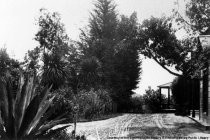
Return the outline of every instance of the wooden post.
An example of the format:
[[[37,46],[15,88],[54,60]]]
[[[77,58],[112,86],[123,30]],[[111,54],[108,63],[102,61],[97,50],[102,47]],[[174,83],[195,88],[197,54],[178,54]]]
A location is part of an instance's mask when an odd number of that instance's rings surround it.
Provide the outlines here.
[[[200,102],[199,115],[199,120],[201,120],[202,122],[203,118],[203,72],[201,69],[201,73],[200,84]]]
[[[193,78],[190,83],[191,83],[191,89],[192,99],[191,103],[192,101],[192,117],[195,118],[195,105],[194,100],[195,92],[194,88],[195,90],[195,82]]]
[[[74,131],[73,138],[76,138],[76,131],[77,119],[77,114],[76,113],[72,116],[74,116]]]
[[[162,106],[161,108],[162,102],[161,91],[161,87],[159,88],[159,92],[160,104],[160,113],[162,109]]]
[[[168,109],[170,109],[170,88],[168,88]]]
[[[207,69],[208,81],[207,79],[208,85],[207,83],[208,87],[207,85],[208,89],[208,91],[207,89],[208,93],[208,103],[207,101],[208,105],[208,119],[207,120],[210,125],[210,59],[208,62],[208,71]]]

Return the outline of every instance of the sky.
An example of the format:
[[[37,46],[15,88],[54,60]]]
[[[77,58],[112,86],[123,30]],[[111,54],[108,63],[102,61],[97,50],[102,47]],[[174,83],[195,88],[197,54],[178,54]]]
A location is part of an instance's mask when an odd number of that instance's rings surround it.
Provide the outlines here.
[[[94,8],[93,4],[95,0],[0,0],[0,16],[1,20],[0,25],[0,47],[6,47],[8,52],[10,56],[19,60],[23,60],[24,56],[27,51],[32,49],[39,44],[34,40],[35,35],[38,30],[38,25],[36,25],[36,21],[39,16],[39,9],[44,8],[51,12],[56,12],[60,13],[62,21],[65,25],[66,31],[70,38],[74,40],[78,40],[80,32],[79,28],[84,28],[88,23],[88,19],[90,15],[91,10]],[[163,15],[171,15],[174,4],[175,0],[114,0],[117,5],[117,12],[120,14],[129,15],[133,13],[134,11],[137,12],[139,22],[152,16],[159,17]],[[169,73],[160,66],[150,59],[145,59],[141,56],[143,60],[142,69],[143,71],[139,85],[138,84],[139,88],[134,91],[139,94],[143,94],[148,87],[149,86],[156,89],[158,85],[161,85],[172,81],[175,77]]]

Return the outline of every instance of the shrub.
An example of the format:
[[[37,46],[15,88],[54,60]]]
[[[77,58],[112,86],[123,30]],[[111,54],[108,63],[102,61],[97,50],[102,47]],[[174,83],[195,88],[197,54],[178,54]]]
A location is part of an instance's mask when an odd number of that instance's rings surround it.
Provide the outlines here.
[[[53,103],[51,107],[53,111],[53,115],[51,119],[55,118],[60,114],[65,114],[66,117],[71,118],[68,120],[73,121],[73,113],[75,113],[75,107],[79,106],[78,107],[78,117],[81,119],[91,119],[98,116],[110,113],[112,110],[112,100],[110,96],[109,95],[109,91],[105,89],[96,89],[96,90],[92,88],[89,90],[85,89],[81,90],[78,91],[78,94],[73,94],[73,93],[72,89],[67,87],[68,88],[61,88],[57,90],[53,91],[53,93],[51,93],[50,97],[55,96]]]
[[[75,140],[75,139],[78,140],[86,140],[86,139],[85,135],[81,135],[80,137],[80,135],[76,135],[74,139],[74,137],[74,135],[72,134],[67,133],[66,130],[63,130],[61,131],[55,135],[53,137],[51,140]]]
[[[71,136],[68,134],[67,134],[66,130],[63,130],[61,131],[55,135],[53,136],[52,140],[71,140]]]
[[[143,96],[144,104],[148,107],[149,111],[151,111],[153,113],[160,112],[160,96],[158,90],[156,90],[156,91],[152,89],[149,87],[149,88]],[[162,103],[165,102],[166,98],[164,95],[161,95],[161,101]]]
[[[94,117],[109,113],[112,109],[112,101],[109,95],[108,90],[104,89],[100,89],[96,90],[93,89],[89,90],[83,90],[79,91],[78,97],[77,97],[79,105],[79,112],[80,116],[85,118],[86,119],[90,119]]]
[[[44,139],[52,137],[54,133],[66,128],[66,126],[52,130],[51,128],[56,125],[61,124],[67,120],[67,118],[62,118],[62,117],[49,121],[47,119],[52,113],[52,111],[48,109],[52,102],[54,97],[47,99],[47,96],[51,88],[45,87],[38,95],[36,92],[36,87],[34,83],[34,78],[28,76],[25,80],[22,75],[19,80],[18,89],[15,97],[12,96],[12,86],[10,81],[6,82],[0,80],[0,107],[1,105],[0,114],[0,133],[1,139]]]
[[[143,104],[143,97],[141,96],[137,97],[132,97],[131,100],[131,108],[130,112],[137,113],[142,113],[143,112],[142,108]]]
[[[72,116],[74,103],[73,98],[73,92],[70,87],[69,89],[68,87],[66,88],[61,88],[54,91],[50,94],[50,97],[56,96],[55,97],[53,101],[52,106],[50,108],[55,111],[53,111],[53,114],[50,119],[55,118],[61,114],[65,114],[64,116],[69,118],[69,119],[71,122],[73,118]]]

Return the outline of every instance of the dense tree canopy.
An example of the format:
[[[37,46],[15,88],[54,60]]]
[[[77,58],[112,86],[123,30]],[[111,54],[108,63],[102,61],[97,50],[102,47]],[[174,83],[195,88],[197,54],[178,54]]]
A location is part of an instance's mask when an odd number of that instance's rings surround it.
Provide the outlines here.
[[[185,76],[193,78],[194,77],[199,77],[199,70],[203,68],[207,59],[209,58],[209,51],[203,50],[199,41],[197,37],[200,34],[209,34],[209,25],[210,19],[209,4],[209,0],[191,0],[187,2],[186,8],[185,15],[181,15],[178,10],[174,10],[174,18],[169,17],[169,18],[164,17],[160,18],[156,18],[152,17],[150,19],[144,20],[139,30],[138,37],[141,53],[148,57],[153,59],[165,69],[170,73],[176,76]],[[186,30],[187,37],[182,39],[183,40],[178,40],[175,33],[181,28],[175,30],[174,27],[180,27]],[[175,69],[182,72],[181,74],[173,71],[170,68],[170,66],[175,66]],[[177,24],[175,26],[171,24]]]
[[[33,75],[37,75],[37,73],[40,67],[39,63],[40,53],[40,48],[38,47],[34,48],[33,50],[29,50],[27,54],[25,55],[24,60],[24,64],[26,68],[27,69],[25,70],[30,72],[31,71],[35,74]]]
[[[169,18],[165,18],[165,17],[161,18],[157,18],[151,17],[150,19],[144,20],[139,30],[138,36],[140,47],[140,52],[146,56],[153,59],[165,69],[172,74],[179,76],[180,75],[170,70],[167,66],[170,66],[175,65],[178,70],[184,70],[179,66],[182,66],[183,61],[187,54],[185,53],[184,52],[184,48],[181,47],[181,43],[176,38],[174,30],[173,30],[170,21],[169,23]]]
[[[1,48],[0,51],[0,76],[3,77],[8,77],[10,76],[12,71],[16,69],[19,69],[20,67],[20,62],[10,57],[8,53],[7,52],[6,48]]]
[[[10,62],[10,58],[8,54],[9,53],[7,53],[5,48],[2,48],[0,51],[0,75],[1,79],[6,79],[7,76],[8,78],[10,74],[9,71]]]
[[[46,50],[47,52],[45,53],[56,53],[61,55],[65,55],[68,48],[69,39],[65,31],[64,25],[61,21],[60,15],[59,14],[55,12],[51,13],[44,9],[42,9],[41,8],[40,13],[41,14],[38,20],[39,29],[35,36],[35,40],[39,42],[41,50],[42,48],[44,53]]]
[[[18,82],[20,73],[22,72],[21,63],[18,61],[10,57],[7,52],[6,48],[1,48],[0,51],[0,80],[6,83],[9,81],[12,82],[13,86],[13,90],[17,90],[18,86]]]
[[[137,45],[136,39],[136,34],[138,25],[137,21],[137,17],[136,13],[134,13],[129,17],[122,15],[120,20],[119,21],[117,31],[117,37],[118,42],[116,46],[115,47],[115,53],[114,66],[116,74],[115,80],[114,78],[112,82],[113,87],[118,94],[117,95],[116,100],[120,99],[121,98],[117,96],[122,96],[123,98],[121,99],[126,99],[130,97],[133,93],[132,90],[137,88],[138,81],[140,80],[141,68],[141,61],[139,58],[139,49]],[[127,101],[123,101],[121,106],[128,106],[130,105],[126,105]]]
[[[185,13],[186,14],[182,15],[179,10],[180,9],[175,9],[174,12],[176,20],[179,24],[180,25],[189,32],[193,31],[193,34],[204,34],[202,35],[210,34],[210,26],[209,28],[210,20],[210,1],[208,0],[189,0],[191,1],[187,1]],[[179,8],[179,1],[177,4],[178,8]]]
[[[200,46],[197,40],[197,38],[195,39],[191,38],[187,38],[182,40],[178,40],[175,34],[176,29],[175,31],[172,27],[171,18],[161,17],[163,18],[157,18],[151,17],[150,19],[144,20],[144,21],[141,26],[138,34],[138,38],[140,46],[140,52],[146,56],[153,59],[165,69],[170,73],[176,76],[182,76],[193,77],[197,76],[197,73],[201,65],[199,64],[201,60],[202,61],[199,55],[201,51]],[[179,73],[175,72],[170,69],[171,66],[174,66],[176,70],[181,71],[181,73]],[[197,47],[197,49],[196,50],[193,48]]]
[[[58,13],[50,13],[43,9],[41,9],[41,14],[38,20],[39,30],[36,35],[35,39],[39,42],[40,46],[39,47],[42,52],[42,60],[44,64],[43,63],[42,72],[42,82],[45,86],[47,84],[51,84],[53,85],[53,89],[56,89],[63,85],[65,81],[67,76],[66,65],[65,59],[67,59],[67,56],[69,52],[69,39],[65,31],[64,25],[61,23],[61,19]]]
[[[200,35],[209,35],[210,33],[210,25],[209,27],[210,21],[210,1],[208,0],[189,0],[191,1],[187,1],[186,7],[185,14],[183,15],[179,13],[179,10],[175,10],[174,13],[176,21],[179,24],[186,30],[189,37],[188,40],[192,39],[191,40],[189,44],[191,45],[193,57],[195,56],[194,62],[193,64],[197,66],[198,67],[196,67],[198,71],[204,67],[205,67],[206,63],[210,57],[210,50],[206,48],[201,47],[201,45],[199,40],[197,37]]]

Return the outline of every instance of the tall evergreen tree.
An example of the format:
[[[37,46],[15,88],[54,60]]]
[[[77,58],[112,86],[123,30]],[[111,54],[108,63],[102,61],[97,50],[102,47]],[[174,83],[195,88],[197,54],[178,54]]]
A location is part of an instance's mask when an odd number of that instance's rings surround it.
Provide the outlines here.
[[[113,62],[114,52],[114,47],[117,43],[116,36],[117,36],[116,31],[118,24],[116,9],[115,8],[116,6],[112,0],[98,0],[95,4],[95,8],[91,14],[91,16],[89,20],[89,29],[88,33],[83,32],[82,37],[81,35],[82,45],[82,50],[84,54],[87,58],[92,57],[92,56],[97,58],[101,63],[102,76],[104,80],[104,84],[108,84],[111,79],[112,75],[114,72]]]
[[[116,35],[117,19],[117,17],[116,6],[112,0],[98,0],[95,4],[95,8],[91,14],[89,28],[90,26],[90,36],[94,38],[102,39],[104,38],[112,40],[115,39]]]
[[[81,40],[80,44],[83,55],[84,53],[84,58],[89,58],[93,57],[97,58],[101,65],[100,77],[102,82],[100,84],[108,88],[111,88],[113,92],[112,97],[114,101],[118,103],[119,107],[125,109],[128,104],[129,99],[133,93],[132,90],[136,88],[138,81],[140,71],[140,67],[141,61],[139,60],[135,37],[137,30],[137,20],[136,13],[132,14],[130,17],[122,16],[120,20],[116,11],[116,6],[112,0],[98,0],[95,4],[95,8],[91,14],[89,25],[89,29],[87,32],[83,31],[81,35]]]
[[[115,53],[114,60],[115,76],[113,79],[112,84],[114,88],[116,93],[117,93],[114,99],[119,104],[122,109],[129,109],[130,105],[130,101],[128,100],[131,96],[133,93],[132,89],[133,90],[137,88],[137,86],[141,72],[141,60],[139,56],[138,48],[136,40],[136,34],[138,25],[137,20],[137,15],[135,12],[129,17],[122,15],[118,25],[117,31],[118,41],[117,45],[115,47],[116,52]],[[118,96],[122,96],[121,98]]]

